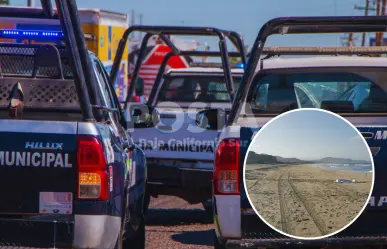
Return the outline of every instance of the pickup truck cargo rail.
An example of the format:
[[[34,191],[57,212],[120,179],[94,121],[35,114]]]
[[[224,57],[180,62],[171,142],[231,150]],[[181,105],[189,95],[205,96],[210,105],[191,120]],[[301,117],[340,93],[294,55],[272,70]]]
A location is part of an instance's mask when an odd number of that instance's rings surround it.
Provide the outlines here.
[[[29,18],[52,19],[59,19],[60,21],[64,36],[65,43],[69,49],[68,49],[70,65],[73,72],[75,84],[82,114],[85,121],[93,121],[97,116],[97,119],[101,118],[99,110],[93,110],[91,105],[100,105],[97,90],[97,85],[96,80],[91,63],[89,59],[85,41],[85,36],[81,29],[76,2],[73,0],[66,1],[60,0],[56,1],[57,11],[60,15],[54,13],[51,1],[49,0],[41,0],[42,9],[36,9],[23,11],[23,9],[17,10],[14,8],[0,8],[0,17],[18,17]]]
[[[94,120],[94,115],[90,104],[100,104],[95,101],[99,99],[94,96],[89,96],[88,92],[95,94],[97,93],[92,89],[97,85],[95,77],[91,72],[93,70],[89,60],[87,60],[88,54],[85,42],[85,37],[80,27],[79,18],[77,14],[77,6],[75,0],[70,0],[66,1],[58,0],[56,2],[58,12],[60,15],[60,19],[57,14],[54,15],[51,0],[41,0],[42,9],[23,11],[5,7],[0,9],[0,17],[18,17],[29,18],[52,19],[59,19],[65,36],[65,42],[69,50],[69,57],[70,63],[74,76],[75,84],[82,114],[86,121],[90,121]]]
[[[240,87],[235,96],[234,102],[241,103],[246,96],[247,90],[251,84],[258,64],[263,51],[266,40],[270,35],[277,34],[308,34],[331,33],[364,32],[382,32],[386,30],[387,26],[387,16],[337,16],[333,17],[321,16],[316,17],[283,17],[271,19],[262,26],[255,40],[248,58],[248,62],[245,68],[245,72],[240,83]],[[233,105],[229,117],[227,121],[227,125],[232,125],[234,122],[241,105]]]
[[[124,104],[124,109],[128,108],[126,103],[131,102],[132,94],[134,90],[135,82],[137,81],[138,75],[149,39],[154,35],[158,35],[172,50],[177,55],[180,51],[167,36],[170,35],[184,35],[207,36],[215,36],[219,37],[219,48],[222,55],[222,62],[224,66],[225,74],[228,90],[231,94],[232,100],[234,95],[233,83],[228,55],[226,40],[225,38],[229,38],[236,48],[242,53],[244,53],[242,56],[244,63],[246,58],[244,51],[244,47],[241,36],[237,32],[231,31],[227,31],[210,27],[193,27],[171,26],[138,26],[134,25],[127,29],[120,41],[110,75],[111,81],[115,83],[119,67],[128,38],[131,33],[137,31],[146,33],[142,41],[140,49],[129,88],[126,100]]]

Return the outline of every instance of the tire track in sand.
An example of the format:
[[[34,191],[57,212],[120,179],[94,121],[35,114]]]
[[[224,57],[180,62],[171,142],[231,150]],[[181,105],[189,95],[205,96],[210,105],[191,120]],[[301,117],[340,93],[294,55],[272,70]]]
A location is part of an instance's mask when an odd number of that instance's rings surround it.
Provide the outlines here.
[[[284,187],[283,184],[284,183],[283,178],[285,174],[288,171],[283,171],[285,172],[282,172],[278,179],[278,191],[280,206],[280,214],[281,218],[280,221],[282,229],[282,231],[289,234],[290,233],[288,217],[289,217],[287,213],[288,210],[286,204],[286,194],[283,188]]]
[[[304,207],[310,217],[315,224],[321,235],[324,235],[329,233],[329,231],[326,226],[325,223],[318,215],[314,210],[312,205],[308,202],[306,198],[299,192],[294,183],[290,178],[290,173],[291,172],[287,171],[287,181],[289,184],[293,192],[297,198]]]

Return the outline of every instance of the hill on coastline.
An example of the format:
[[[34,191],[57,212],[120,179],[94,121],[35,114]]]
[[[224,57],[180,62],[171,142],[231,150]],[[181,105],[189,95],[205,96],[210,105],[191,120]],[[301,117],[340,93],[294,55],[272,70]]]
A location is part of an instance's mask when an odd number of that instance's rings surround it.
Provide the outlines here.
[[[296,158],[288,158],[277,156],[265,154],[259,154],[253,151],[250,151],[248,155],[247,162],[247,164],[293,164],[316,163],[320,163],[343,164],[367,164],[371,163],[369,161],[361,160],[355,160],[343,158],[325,157],[318,160],[303,160]]]
[[[370,164],[370,161],[362,160],[355,160],[343,158],[326,157],[319,160],[314,161],[314,162],[321,163],[325,163],[342,164]]]
[[[308,163],[308,161],[301,160],[297,158],[287,158],[265,154],[259,154],[253,151],[250,151],[248,155],[247,162],[249,164],[293,164]]]

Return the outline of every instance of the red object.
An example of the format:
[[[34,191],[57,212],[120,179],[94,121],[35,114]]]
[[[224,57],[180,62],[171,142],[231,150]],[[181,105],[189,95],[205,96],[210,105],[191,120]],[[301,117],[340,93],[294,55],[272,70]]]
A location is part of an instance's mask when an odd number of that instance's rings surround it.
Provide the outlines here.
[[[214,186],[214,194],[219,195],[240,195],[240,183],[239,179],[240,163],[239,164],[240,156],[240,140],[236,138],[227,138],[222,140],[217,149],[215,156],[215,160],[213,180]]]
[[[78,136],[77,143],[77,147],[78,177],[80,173],[95,173],[99,175],[101,180],[100,191],[100,197],[95,199],[99,200],[109,200],[109,178],[108,167],[107,163],[105,159],[105,152],[101,141],[95,137],[91,136]],[[77,199],[90,199],[92,198],[81,198],[79,191],[80,187],[78,178],[78,190]]]
[[[152,48],[150,53],[144,58],[142,65],[140,68],[139,75],[144,81],[144,97],[148,97],[153,86],[159,69],[162,62],[164,58],[168,53],[172,51],[167,45],[157,45]],[[188,68],[189,65],[185,58],[181,56],[174,56],[169,59],[166,70],[173,68]],[[135,65],[130,62],[129,73],[130,75],[134,70]],[[129,83],[131,82],[129,79]]]
[[[132,99],[133,102],[139,103],[140,102],[140,98],[137,96],[133,96]]]

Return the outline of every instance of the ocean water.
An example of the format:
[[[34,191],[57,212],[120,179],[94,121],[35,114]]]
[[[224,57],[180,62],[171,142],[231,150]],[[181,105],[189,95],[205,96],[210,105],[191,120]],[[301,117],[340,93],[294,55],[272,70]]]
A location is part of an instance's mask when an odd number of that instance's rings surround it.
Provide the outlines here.
[[[323,168],[333,170],[349,171],[356,172],[368,172],[372,171],[372,164],[338,164],[320,163],[316,163],[312,165],[315,167]]]

